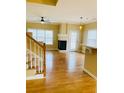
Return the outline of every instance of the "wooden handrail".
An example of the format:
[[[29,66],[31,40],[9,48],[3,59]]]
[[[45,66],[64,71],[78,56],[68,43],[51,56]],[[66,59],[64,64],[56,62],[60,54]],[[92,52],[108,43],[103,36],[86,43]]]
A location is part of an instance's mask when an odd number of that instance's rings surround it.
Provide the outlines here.
[[[35,41],[33,42],[40,46],[43,50],[43,71],[41,73],[43,73],[44,78],[46,75],[46,60],[45,62],[46,58],[46,48],[45,43],[39,42],[37,41],[31,36],[27,33],[26,32],[26,36],[33,41]],[[38,74],[39,74],[39,73],[35,73]],[[42,58],[42,57],[41,56],[41,58]]]
[[[26,33],[27,38],[28,37],[36,43],[41,47],[44,48],[45,44],[45,43],[40,42],[40,43],[33,38],[29,35]],[[42,44],[41,45],[41,43],[42,43]]]

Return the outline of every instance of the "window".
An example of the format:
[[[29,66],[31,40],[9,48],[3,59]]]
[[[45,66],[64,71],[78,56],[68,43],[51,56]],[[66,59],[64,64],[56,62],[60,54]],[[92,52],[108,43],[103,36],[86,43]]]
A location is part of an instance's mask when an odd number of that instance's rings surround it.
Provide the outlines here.
[[[28,29],[28,32],[32,32],[33,38],[39,42],[43,42],[47,44],[53,44],[53,31],[52,30],[48,30],[36,29]]]
[[[85,43],[89,46],[93,46],[96,47],[96,41],[97,43],[96,38],[97,40],[97,34],[96,30],[89,30],[87,33],[87,42]]]
[[[32,32],[32,35],[35,40],[36,40],[36,29],[28,29],[28,32]]]
[[[44,42],[44,32],[42,30],[38,29],[37,28],[36,35],[36,40],[40,42],[42,42],[40,41]]]
[[[46,44],[53,44],[53,32],[51,31],[46,31],[46,42],[45,40]]]

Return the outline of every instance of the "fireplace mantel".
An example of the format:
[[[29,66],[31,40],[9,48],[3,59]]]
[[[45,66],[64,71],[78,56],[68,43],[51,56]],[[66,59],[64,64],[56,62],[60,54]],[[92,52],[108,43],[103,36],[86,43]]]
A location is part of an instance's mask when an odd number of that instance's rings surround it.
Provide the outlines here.
[[[58,34],[58,40],[63,40],[67,41],[68,37],[67,39],[67,34]]]

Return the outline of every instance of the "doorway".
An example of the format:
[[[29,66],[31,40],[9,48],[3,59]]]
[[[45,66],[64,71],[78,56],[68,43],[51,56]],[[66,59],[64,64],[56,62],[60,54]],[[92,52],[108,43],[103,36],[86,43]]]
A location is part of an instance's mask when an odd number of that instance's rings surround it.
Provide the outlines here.
[[[76,51],[78,46],[78,32],[76,31],[70,31],[69,38],[69,51]]]

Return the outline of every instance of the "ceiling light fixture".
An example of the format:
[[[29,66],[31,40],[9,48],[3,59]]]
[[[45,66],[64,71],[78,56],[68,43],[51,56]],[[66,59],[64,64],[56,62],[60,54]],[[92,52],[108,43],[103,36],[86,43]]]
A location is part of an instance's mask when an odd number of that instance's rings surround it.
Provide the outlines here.
[[[80,31],[82,28],[82,21],[83,17],[81,15],[80,20],[81,20],[80,23]]]

